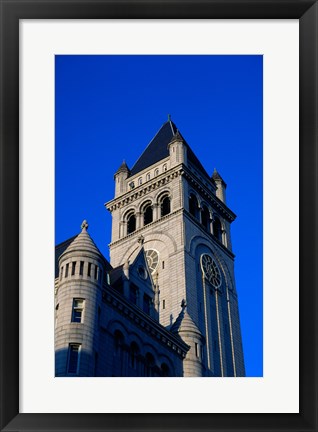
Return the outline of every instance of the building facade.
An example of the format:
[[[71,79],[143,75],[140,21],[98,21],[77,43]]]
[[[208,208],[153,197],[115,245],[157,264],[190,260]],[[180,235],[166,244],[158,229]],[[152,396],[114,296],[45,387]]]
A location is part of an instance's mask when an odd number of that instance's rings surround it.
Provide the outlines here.
[[[231,238],[231,224],[236,217],[226,204],[226,184],[216,170],[210,177],[170,118],[160,129],[130,170],[124,161],[115,174],[115,197],[104,205],[112,214],[112,237],[110,245],[110,264],[102,255],[87,232],[87,222],[83,222],[80,234],[57,246],[56,251],[55,308],[56,318],[55,334],[56,376],[162,376],[233,377],[245,375],[243,354]]]

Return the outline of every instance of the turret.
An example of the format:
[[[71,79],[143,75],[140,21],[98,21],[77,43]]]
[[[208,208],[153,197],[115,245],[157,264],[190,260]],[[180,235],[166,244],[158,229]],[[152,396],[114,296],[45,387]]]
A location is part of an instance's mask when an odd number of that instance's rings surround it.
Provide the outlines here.
[[[183,372],[185,377],[203,377],[203,347],[205,343],[205,339],[187,311],[187,306],[185,301],[183,300],[181,304],[182,309],[178,317],[174,323],[171,328],[171,332],[179,335],[186,344],[190,346],[189,350],[184,361],[184,370]]]
[[[212,179],[213,179],[216,185],[216,195],[220,200],[226,204],[226,195],[225,190],[226,192],[226,186],[227,186],[223,179],[217,171],[215,168],[214,171],[212,175]]]
[[[96,375],[98,353],[99,322],[100,318],[102,301],[102,289],[103,278],[106,273],[106,261],[87,232],[88,226],[87,222],[83,220],[80,233],[60,256],[59,261],[59,276],[58,287],[56,291],[56,317],[55,340],[56,361],[55,366],[56,376],[92,376]]]
[[[127,187],[126,182],[127,178],[129,177],[130,171],[125,161],[125,159],[119,168],[114,175],[115,185],[115,197],[116,197],[123,194],[127,191]]]
[[[178,130],[175,135],[172,138],[168,145],[168,147],[170,158],[170,166],[171,168],[182,163],[187,164],[187,148],[182,137],[179,132]]]

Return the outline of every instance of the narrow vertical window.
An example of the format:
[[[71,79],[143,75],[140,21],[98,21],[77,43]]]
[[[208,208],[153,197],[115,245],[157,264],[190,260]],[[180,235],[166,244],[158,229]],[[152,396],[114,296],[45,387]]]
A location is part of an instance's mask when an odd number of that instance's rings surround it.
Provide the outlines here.
[[[73,299],[72,318],[72,322],[80,323],[82,322],[84,306],[84,299]]]
[[[101,318],[101,309],[102,308],[98,307],[98,326],[100,326]]]
[[[63,275],[63,273],[64,267],[61,267],[60,277],[60,281],[62,279]]]
[[[69,269],[69,265],[67,262],[65,270],[65,277],[68,277]]]
[[[129,234],[135,231],[136,229],[136,216],[134,214],[130,214],[127,218],[127,234]]]
[[[161,212],[161,217],[162,217],[170,213],[171,209],[170,208],[170,198],[169,196],[165,196],[162,201],[160,206]]]
[[[163,299],[162,308],[165,309],[165,299]]]
[[[88,275],[90,278],[91,274],[91,268],[92,264],[90,263],[88,263]]]
[[[77,262],[72,262],[72,268],[71,275],[74,276],[75,275],[76,263]]]
[[[55,308],[55,329],[57,326],[58,320],[58,316],[59,304],[57,304]]]
[[[150,310],[151,300],[149,296],[145,294],[144,293],[143,302],[143,311],[148,314],[150,314]]]
[[[129,298],[130,302],[136,305],[137,303],[138,292],[138,288],[133,284],[131,284],[130,287],[129,294]]]
[[[153,220],[153,213],[151,204],[148,204],[144,209],[144,225],[146,225],[152,222]]]
[[[198,345],[199,344],[195,343],[195,354],[197,358],[198,356]]]
[[[82,261],[80,261],[80,266],[79,275],[83,276],[84,262]]]
[[[96,281],[98,278],[98,267],[99,266],[95,265],[95,270],[94,277]]]
[[[166,262],[162,261],[162,269],[166,268],[165,267],[165,263]]]
[[[76,374],[78,372],[79,358],[80,344],[70,344],[69,347],[68,366],[68,373],[72,374]]]

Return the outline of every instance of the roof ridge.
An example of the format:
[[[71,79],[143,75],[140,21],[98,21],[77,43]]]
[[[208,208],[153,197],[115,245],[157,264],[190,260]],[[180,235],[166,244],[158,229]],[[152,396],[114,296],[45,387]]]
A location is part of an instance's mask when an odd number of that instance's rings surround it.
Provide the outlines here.
[[[172,123],[172,121],[170,120],[166,120],[168,121],[164,122],[155,134],[151,140],[142,152],[141,154],[132,167],[130,171],[133,172],[134,168],[142,157],[148,148],[152,143],[159,133],[164,126],[168,123]]]

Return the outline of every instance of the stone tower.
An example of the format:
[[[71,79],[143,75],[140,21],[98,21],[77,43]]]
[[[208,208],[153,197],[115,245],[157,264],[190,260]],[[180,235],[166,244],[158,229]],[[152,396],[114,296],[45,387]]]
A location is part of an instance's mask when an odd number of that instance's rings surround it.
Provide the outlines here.
[[[102,285],[108,264],[87,232],[88,225],[85,220],[82,224],[82,231],[69,245],[59,258],[59,276],[58,287],[55,298],[55,330],[56,376],[94,376],[97,359],[99,340],[99,322],[102,303]]]
[[[245,373],[234,271],[234,256],[232,249],[230,227],[236,216],[227,206],[225,195],[226,184],[216,169],[210,177],[170,118],[156,134],[130,171],[124,162],[115,174],[115,197],[105,205],[112,215],[112,238],[110,246],[111,265],[115,267],[134,260],[139,250],[139,242],[141,237],[154,285],[158,293],[158,308],[160,324],[175,332],[177,327],[181,330],[178,334],[182,338],[189,338],[191,348],[188,355],[199,376],[244,376]],[[184,330],[192,328],[192,337]],[[186,305],[181,311],[180,304]],[[177,318],[181,327],[177,326]]]

